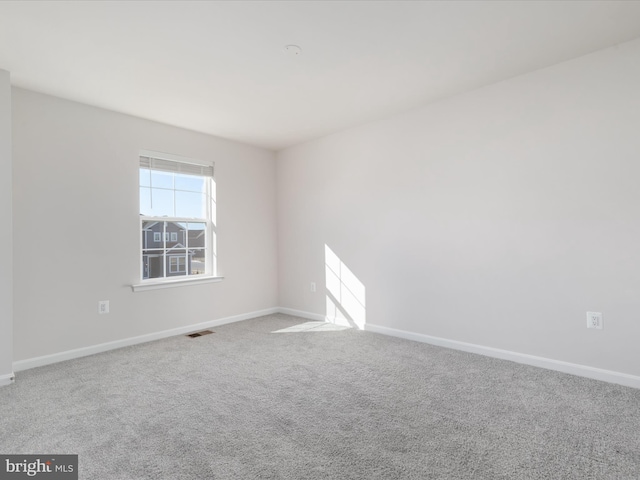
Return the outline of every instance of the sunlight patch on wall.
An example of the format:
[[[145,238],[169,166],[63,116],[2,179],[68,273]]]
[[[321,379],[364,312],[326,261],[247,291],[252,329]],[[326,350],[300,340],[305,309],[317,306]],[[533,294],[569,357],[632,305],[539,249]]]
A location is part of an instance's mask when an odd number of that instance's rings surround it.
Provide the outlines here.
[[[366,318],[365,286],[356,276],[341,260],[329,246],[325,244],[326,302],[326,316],[329,321],[338,325],[350,326],[364,329]]]

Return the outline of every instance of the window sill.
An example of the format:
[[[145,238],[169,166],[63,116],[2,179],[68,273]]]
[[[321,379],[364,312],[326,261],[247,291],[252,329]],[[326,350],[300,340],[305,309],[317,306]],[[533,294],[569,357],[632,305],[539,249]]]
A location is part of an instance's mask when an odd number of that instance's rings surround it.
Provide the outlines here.
[[[197,278],[177,279],[154,281],[150,281],[138,284],[132,285],[131,286],[133,292],[137,292],[151,290],[177,287],[191,285],[195,285],[219,282],[224,279],[224,277],[214,276],[206,276],[208,277]]]

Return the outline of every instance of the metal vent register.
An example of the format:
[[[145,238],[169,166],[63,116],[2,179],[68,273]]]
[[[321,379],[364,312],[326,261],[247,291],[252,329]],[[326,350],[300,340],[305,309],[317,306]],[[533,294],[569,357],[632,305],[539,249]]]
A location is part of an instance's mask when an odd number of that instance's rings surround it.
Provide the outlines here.
[[[213,331],[209,330],[202,330],[204,331],[197,332],[190,334],[186,335],[187,337],[194,338],[201,336],[210,334],[214,333]]]

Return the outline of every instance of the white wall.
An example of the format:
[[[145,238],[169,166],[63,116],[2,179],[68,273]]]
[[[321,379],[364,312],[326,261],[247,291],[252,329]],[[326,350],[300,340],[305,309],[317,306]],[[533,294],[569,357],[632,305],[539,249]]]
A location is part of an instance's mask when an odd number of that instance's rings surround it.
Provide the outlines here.
[[[640,66],[640,41],[634,41],[420,108],[409,112],[285,150],[278,154],[279,285],[280,306],[325,315],[326,289],[309,292],[309,282],[325,283],[325,243],[366,287],[366,323],[640,376],[638,341],[640,337]],[[604,331],[586,330],[587,310],[604,312]]]
[[[12,345],[13,341],[12,328],[13,309],[12,304],[12,267],[13,263],[12,250],[13,246],[12,237],[12,162],[11,139],[11,96],[10,75],[8,71],[0,70],[0,225],[2,225],[2,234],[0,234],[0,252],[2,252],[2,258],[0,270],[0,385],[9,383],[12,376]]]
[[[14,312],[15,348],[14,361],[18,361],[260,310],[277,306],[277,271],[275,158],[272,152],[20,89],[13,88],[14,185]],[[219,274],[227,278],[219,283],[132,293],[130,285],[139,282],[138,152],[141,148],[215,162],[217,187],[218,249]],[[97,315],[98,300],[110,300],[110,315]],[[3,202],[2,219],[5,226],[8,213]]]

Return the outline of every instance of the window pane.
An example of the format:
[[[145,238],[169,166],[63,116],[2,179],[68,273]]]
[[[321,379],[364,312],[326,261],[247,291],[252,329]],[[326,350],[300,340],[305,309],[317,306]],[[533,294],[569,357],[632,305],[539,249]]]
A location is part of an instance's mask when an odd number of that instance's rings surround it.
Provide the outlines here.
[[[204,223],[189,223],[188,225],[189,233],[188,231],[189,238],[188,248],[205,248],[205,240],[206,234],[205,230],[206,224]]]
[[[148,169],[143,169],[141,168],[139,172],[139,185],[141,186],[150,187],[150,170]]]
[[[140,201],[140,214],[144,215],[148,215],[151,210],[151,192],[150,188],[140,187],[139,191]]]
[[[189,265],[187,253],[185,249],[167,249],[167,276],[181,276],[187,275],[187,266]]]
[[[175,179],[175,189],[180,190],[184,190],[192,192],[201,193],[205,193],[205,178],[201,177],[188,175],[176,174]]]
[[[159,188],[174,189],[174,174],[172,173],[160,171],[151,170],[151,187],[155,188]]]
[[[201,275],[205,274],[205,249],[196,249],[194,250],[190,249],[191,265],[191,275]]]
[[[164,227],[164,222],[150,221],[142,222],[142,249],[161,249],[165,246],[162,238],[162,234]]]
[[[142,271],[143,269],[143,279],[150,278],[161,278],[164,276],[163,267],[163,260],[164,256],[161,251],[153,250],[143,250]]]
[[[174,216],[173,201],[173,191],[154,188],[150,189],[146,187],[140,187],[140,214],[147,216],[156,216],[160,217],[165,216]]]
[[[179,217],[194,218],[206,218],[205,200],[206,196],[204,194],[191,192],[175,191],[176,201],[176,211],[175,216]]]

